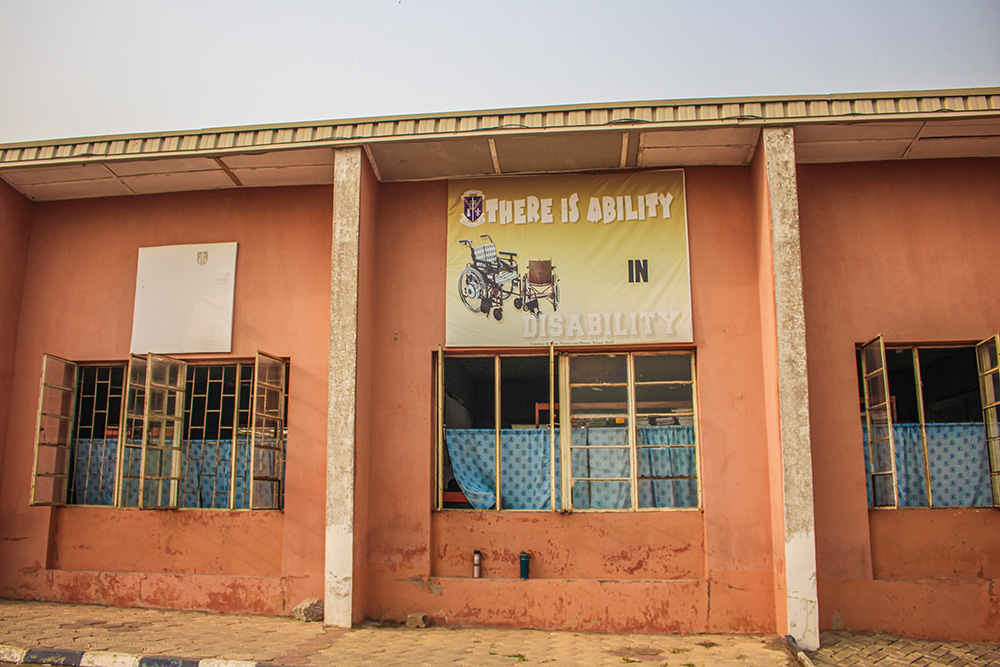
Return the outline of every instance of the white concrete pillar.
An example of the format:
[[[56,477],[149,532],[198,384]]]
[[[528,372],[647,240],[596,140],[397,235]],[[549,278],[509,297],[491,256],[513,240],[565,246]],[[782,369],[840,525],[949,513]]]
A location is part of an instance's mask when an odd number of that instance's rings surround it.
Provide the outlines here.
[[[805,330],[794,138],[792,129],[765,127],[761,135],[769,197],[777,334],[779,410],[784,511],[784,531],[788,634],[792,635],[803,649],[814,650],[819,647],[818,606],[815,547],[815,534]]]
[[[331,280],[330,287],[330,318],[325,532],[324,621],[327,625],[349,628],[352,624],[353,602],[353,574],[356,380],[361,161],[361,148],[347,148],[335,150],[334,161]]]

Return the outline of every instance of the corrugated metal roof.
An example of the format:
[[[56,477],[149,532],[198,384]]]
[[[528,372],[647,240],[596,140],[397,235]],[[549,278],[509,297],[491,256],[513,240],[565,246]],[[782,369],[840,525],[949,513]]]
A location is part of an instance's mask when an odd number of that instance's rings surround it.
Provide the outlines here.
[[[621,131],[627,125],[646,130],[708,127],[730,125],[800,124],[942,118],[969,118],[1000,115],[1000,88],[842,95],[689,100],[511,109],[348,120],[84,138],[0,145],[0,169],[51,164],[66,164],[171,157],[223,155],[323,146],[328,147],[457,137],[595,131],[603,128]]]

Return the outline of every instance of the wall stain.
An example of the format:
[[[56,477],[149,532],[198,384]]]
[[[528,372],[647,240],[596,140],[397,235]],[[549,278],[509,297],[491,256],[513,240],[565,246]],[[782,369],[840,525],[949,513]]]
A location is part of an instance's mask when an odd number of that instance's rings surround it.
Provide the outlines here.
[[[431,580],[426,580],[419,577],[410,577],[408,578],[396,579],[395,581],[402,583],[410,583],[417,587],[421,592],[428,592],[438,596],[443,595],[443,589],[439,581]]]
[[[391,569],[395,570],[412,568],[415,560],[425,557],[428,553],[428,547],[425,545],[409,549],[399,549],[395,550],[387,557],[383,559],[383,563]]]

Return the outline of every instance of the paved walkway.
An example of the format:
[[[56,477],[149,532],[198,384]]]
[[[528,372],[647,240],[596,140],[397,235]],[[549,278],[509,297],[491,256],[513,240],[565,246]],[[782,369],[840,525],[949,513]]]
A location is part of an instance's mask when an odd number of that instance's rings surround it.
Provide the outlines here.
[[[858,634],[843,632],[822,632],[821,637],[821,650],[807,654],[816,667],[838,666],[842,665],[862,667],[873,665],[880,667],[929,667],[1000,666],[1000,643],[987,642],[977,643],[932,641],[911,639],[882,634]]]
[[[661,667],[793,667],[797,664],[778,635],[691,635],[601,634],[484,628],[459,629],[442,627],[412,629],[390,624],[370,624],[350,630],[326,628],[319,623],[304,623],[289,618],[0,600],[0,663],[47,663],[86,667],[254,667],[258,664],[320,667],[449,665],[483,667],[507,667],[527,664],[599,666],[631,664]],[[822,649],[808,655],[815,667],[845,665],[856,667],[910,665],[920,667],[1000,666],[1000,644],[921,641],[890,636],[834,632],[822,634]]]
[[[796,665],[780,636],[600,634],[483,628],[456,629],[443,627],[411,628],[385,624],[370,624],[350,630],[324,628],[321,623],[307,623],[284,617],[272,617],[0,600],[0,662],[40,662],[51,657],[22,650],[46,648],[87,653],[63,657],[62,664],[102,667],[253,667],[257,663],[325,667],[349,667],[359,665],[455,665],[475,667],[548,665],[617,666],[626,664],[683,667],[788,667]],[[192,662],[164,661],[163,657],[185,658]],[[248,661],[241,664],[217,661]]]

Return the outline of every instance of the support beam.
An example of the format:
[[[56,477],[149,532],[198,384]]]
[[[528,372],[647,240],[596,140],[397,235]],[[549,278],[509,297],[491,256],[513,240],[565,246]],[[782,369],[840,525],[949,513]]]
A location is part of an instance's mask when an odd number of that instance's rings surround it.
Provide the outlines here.
[[[355,442],[360,205],[361,169],[361,148],[336,149],[334,160],[331,279],[330,286],[330,321],[328,395],[324,593],[324,624],[346,628],[352,625],[353,577]]]
[[[815,534],[805,330],[794,139],[792,128],[765,127],[762,133],[761,142],[764,152],[769,209],[777,339],[777,369],[784,524],[785,568],[788,631],[803,649],[814,650],[819,647],[818,604],[816,575]]]

